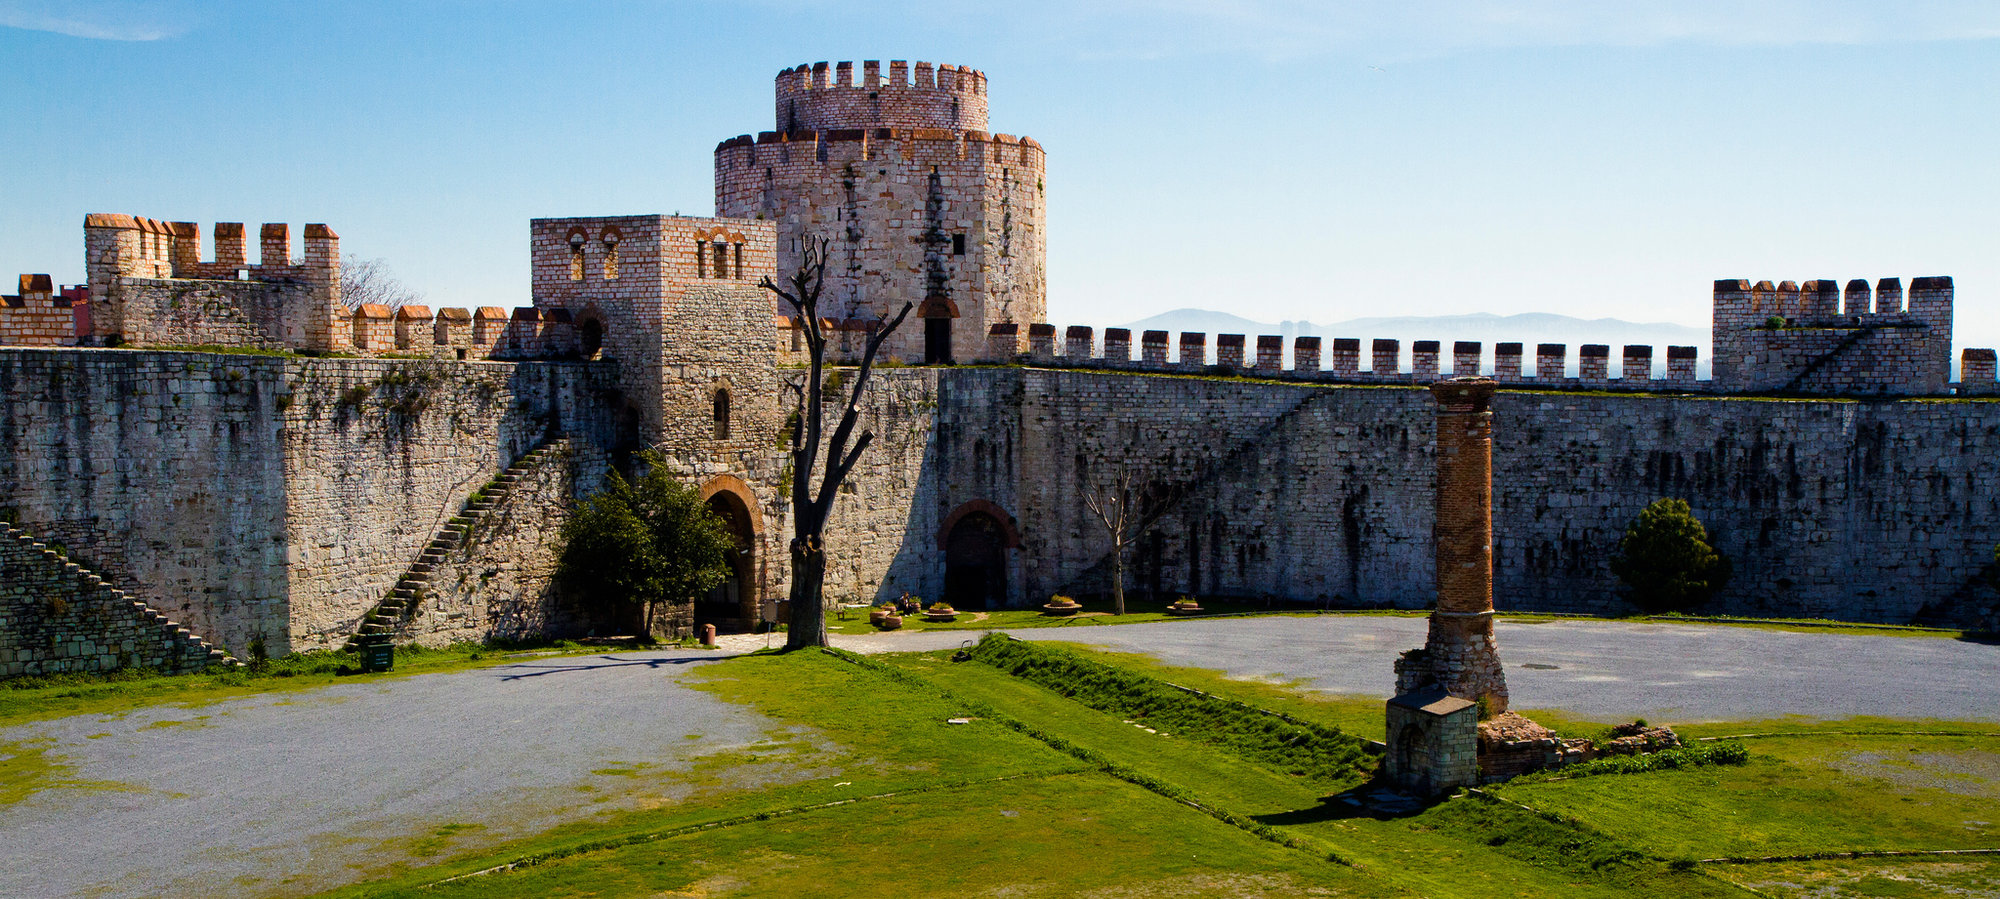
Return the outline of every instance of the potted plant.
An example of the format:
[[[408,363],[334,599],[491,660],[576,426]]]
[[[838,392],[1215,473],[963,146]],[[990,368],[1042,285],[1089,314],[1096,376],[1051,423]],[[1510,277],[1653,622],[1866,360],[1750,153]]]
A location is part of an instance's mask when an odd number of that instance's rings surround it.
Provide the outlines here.
[[[933,604],[923,612],[925,620],[935,622],[949,622],[955,620],[956,610],[946,602],[940,601]]]
[[[1051,601],[1043,606],[1046,615],[1060,617],[1071,616],[1081,610],[1082,606],[1071,597],[1057,594],[1051,597]]]
[[[870,624],[879,627],[882,623],[884,618],[897,613],[893,605],[885,603],[884,605],[870,608],[869,617]]]
[[[876,627],[884,631],[894,630],[900,628],[902,621],[902,615],[893,612],[886,614],[878,621],[874,622]]]
[[[1168,614],[1177,616],[1198,614],[1203,611],[1197,601],[1187,596],[1181,596],[1179,599],[1169,605],[1166,610]]]

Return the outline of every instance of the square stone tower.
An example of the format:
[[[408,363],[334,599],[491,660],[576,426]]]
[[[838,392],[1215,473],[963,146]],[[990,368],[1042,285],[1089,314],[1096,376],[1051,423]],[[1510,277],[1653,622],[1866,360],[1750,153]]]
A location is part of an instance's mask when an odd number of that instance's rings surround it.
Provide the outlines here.
[[[774,297],[758,284],[775,273],[774,230],[770,222],[656,215],[535,219],[531,223],[533,298],[541,318],[566,322],[583,357],[617,359],[627,408],[641,442],[681,457],[762,451],[773,445],[779,423]]]

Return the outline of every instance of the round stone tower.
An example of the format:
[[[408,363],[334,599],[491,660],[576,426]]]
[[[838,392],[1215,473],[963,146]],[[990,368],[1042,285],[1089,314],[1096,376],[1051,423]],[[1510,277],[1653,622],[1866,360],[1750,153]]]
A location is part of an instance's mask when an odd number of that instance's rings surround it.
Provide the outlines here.
[[[716,150],[716,203],[718,216],[772,220],[777,224],[779,275],[795,269],[804,240],[822,238],[831,242],[822,316],[866,322],[893,316],[905,301],[917,307],[884,349],[894,358],[912,362],[947,362],[976,356],[992,323],[1035,323],[1046,319],[1044,153],[1034,140],[987,132],[987,78],[969,67],[891,61],[885,75],[879,62],[862,62],[858,78],[853,63],[803,65],[779,72],[776,81],[776,130],[724,141]]]

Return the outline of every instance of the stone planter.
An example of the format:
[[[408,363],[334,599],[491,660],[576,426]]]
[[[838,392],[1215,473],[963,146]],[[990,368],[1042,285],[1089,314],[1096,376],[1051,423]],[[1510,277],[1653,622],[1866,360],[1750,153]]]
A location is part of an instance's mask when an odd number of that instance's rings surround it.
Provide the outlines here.
[[[1170,605],[1165,609],[1166,613],[1172,616],[1186,616],[1200,614],[1204,611],[1199,605],[1180,606]]]
[[[939,611],[927,610],[922,614],[925,620],[931,622],[950,622],[955,620],[956,616],[956,610],[947,610]]]
[[[1042,606],[1047,616],[1065,617],[1074,615],[1082,610],[1082,605],[1073,603],[1064,605],[1049,603]]]
[[[886,631],[898,629],[902,623],[902,618],[898,615],[886,615],[877,620],[871,622],[880,629]]]

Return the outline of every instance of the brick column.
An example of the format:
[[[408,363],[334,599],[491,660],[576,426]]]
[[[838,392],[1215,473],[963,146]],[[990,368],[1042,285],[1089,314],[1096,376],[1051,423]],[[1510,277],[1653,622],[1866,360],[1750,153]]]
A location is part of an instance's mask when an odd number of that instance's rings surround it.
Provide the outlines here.
[[[1475,701],[1486,699],[1486,713],[1497,714],[1508,709],[1508,695],[1492,629],[1492,414],[1489,406],[1497,383],[1486,377],[1463,377],[1434,382],[1430,388],[1439,405],[1436,421],[1436,514],[1434,533],[1437,598],[1424,654],[1429,677],[1451,695]],[[1414,692],[1422,683],[1399,684],[1399,693]],[[1414,681],[1422,680],[1424,671],[1399,672]]]

